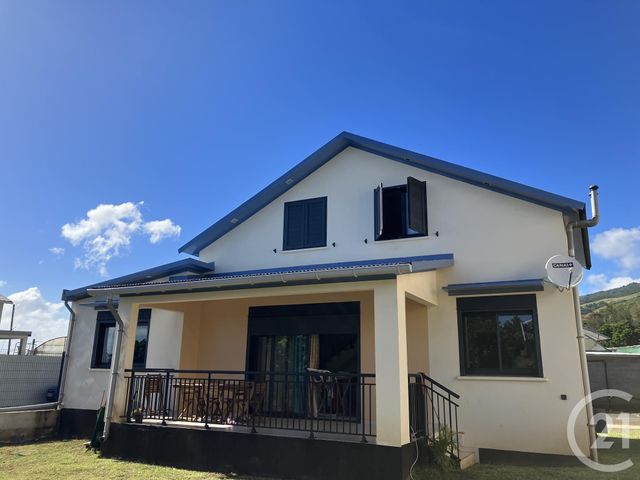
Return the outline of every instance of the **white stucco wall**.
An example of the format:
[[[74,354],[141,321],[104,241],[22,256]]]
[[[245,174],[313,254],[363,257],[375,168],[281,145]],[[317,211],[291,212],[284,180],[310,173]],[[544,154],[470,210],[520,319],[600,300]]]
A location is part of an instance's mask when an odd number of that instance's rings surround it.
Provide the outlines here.
[[[183,322],[183,313],[174,311],[153,308],[149,333],[149,347],[148,345],[146,364],[147,368],[179,368],[181,343]]]
[[[567,246],[562,213],[383,158],[350,147],[258,213],[201,252],[202,261],[216,261],[216,272],[403,256],[454,253],[455,266],[437,273],[438,307],[429,307],[429,373],[437,380],[461,394],[460,425],[467,446],[536,452],[570,454],[565,432],[569,411],[582,395],[582,388],[571,295],[549,287],[537,297],[544,379],[497,379],[460,377],[456,301],[441,289],[447,284],[537,278],[545,278],[544,264],[551,255],[566,252]],[[374,218],[373,205],[373,189],[381,182],[386,186],[404,184],[408,175],[427,182],[428,196],[429,237],[378,242],[373,241]],[[327,248],[282,252],[284,202],[327,195],[328,201]],[[587,431],[583,420],[577,434],[582,447],[586,449]],[[567,401],[560,400],[561,393],[569,396]]]
[[[428,286],[432,306],[428,306],[428,374],[461,394],[460,425],[466,446],[535,452],[570,454],[565,432],[569,412],[582,393],[573,311],[570,295],[549,287],[537,295],[538,315],[544,379],[492,378],[460,378],[456,300],[441,289],[445,285],[457,283],[543,278],[546,259],[567,250],[562,213],[367,153],[349,148],[248,220],[201,252],[201,261],[216,261],[216,272],[405,256],[454,253],[455,266],[437,272],[435,284]],[[388,186],[404,184],[408,176],[427,181],[430,237],[374,242],[373,188],[381,182]],[[321,196],[328,196],[327,248],[282,252],[282,242],[284,202]],[[89,370],[95,323],[95,312],[80,314],[73,343],[80,346],[69,375],[67,405],[73,408],[96,408],[107,381],[107,372]],[[183,321],[172,312],[160,313],[159,318],[165,318],[167,327],[164,336],[154,332],[155,308],[151,323],[149,366],[164,366],[180,357],[179,349]],[[223,295],[233,298],[252,294],[247,290],[166,296],[152,299],[158,302],[214,299]],[[582,420],[577,436],[584,449],[587,439],[586,422]],[[305,287],[286,287],[287,292],[293,294]],[[253,295],[266,295],[270,289],[263,289]],[[348,288],[364,288],[365,281]],[[562,394],[569,396],[565,402],[559,398]]]
[[[97,409],[106,397],[110,373],[109,369],[99,369],[91,368],[97,313],[92,306],[82,306],[82,303],[74,303],[73,307],[77,314],[71,345],[64,395],[64,408],[81,409]],[[159,309],[152,309],[147,356],[147,367],[152,368],[177,368],[179,364],[180,352],[180,339],[182,335],[182,313]],[[124,321],[128,322],[131,305],[123,302],[118,309]],[[123,344],[128,343],[128,335],[124,334]]]
[[[353,148],[348,148],[279,198],[201,252],[200,260],[216,261],[216,272],[404,256],[455,253],[455,266],[451,273],[450,282],[483,281],[543,277],[545,261],[552,255],[566,251],[566,241],[561,213],[553,210],[438,175]],[[381,182],[387,186],[405,184],[408,175],[427,182],[428,195],[429,237],[374,242],[374,237],[373,189]],[[327,248],[282,252],[284,202],[320,196],[328,196]],[[439,236],[432,235],[438,230]]]

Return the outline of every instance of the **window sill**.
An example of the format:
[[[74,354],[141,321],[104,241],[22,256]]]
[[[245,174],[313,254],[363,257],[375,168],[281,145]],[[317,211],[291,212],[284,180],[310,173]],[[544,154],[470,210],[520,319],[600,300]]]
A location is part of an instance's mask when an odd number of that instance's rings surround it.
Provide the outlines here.
[[[289,253],[304,252],[314,251],[325,250],[329,248],[329,246],[322,246],[320,247],[313,247],[296,249],[280,250],[279,253],[283,253],[287,254]]]
[[[109,373],[111,368],[109,367],[91,367],[90,366],[89,371],[101,372],[105,373]]]
[[[374,241],[375,244],[381,243],[394,242],[412,241],[421,240],[425,240],[437,238],[436,236],[432,235],[428,235],[426,236],[418,236],[402,238],[393,239],[375,240]]]
[[[549,382],[548,378],[544,377],[530,377],[508,376],[492,376],[469,375],[465,376],[457,376],[455,379],[465,381],[495,381],[518,382]]]

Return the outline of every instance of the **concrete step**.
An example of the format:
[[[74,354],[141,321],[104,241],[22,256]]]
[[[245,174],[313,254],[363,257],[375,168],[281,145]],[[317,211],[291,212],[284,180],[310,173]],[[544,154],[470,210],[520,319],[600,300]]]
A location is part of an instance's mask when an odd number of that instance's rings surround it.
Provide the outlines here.
[[[462,448],[460,452],[460,457],[459,466],[460,470],[464,470],[479,462],[478,461],[478,456],[476,451],[469,451]]]

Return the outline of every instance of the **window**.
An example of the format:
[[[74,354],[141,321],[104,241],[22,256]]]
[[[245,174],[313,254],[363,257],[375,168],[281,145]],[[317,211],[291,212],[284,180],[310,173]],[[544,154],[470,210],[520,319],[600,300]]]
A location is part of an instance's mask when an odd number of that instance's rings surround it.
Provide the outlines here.
[[[511,295],[457,299],[458,313],[461,375],[532,376],[542,377],[542,371],[535,295]]]
[[[327,197],[310,199],[284,203],[284,233],[283,250],[291,250],[326,246],[327,202]]]
[[[146,363],[147,352],[149,333],[149,326],[151,315],[151,309],[143,309],[139,310],[134,350],[133,359],[133,367],[138,368],[146,368]]]
[[[427,208],[426,183],[409,176],[406,185],[384,187],[381,183],[374,191],[375,233],[375,240],[386,240],[424,236],[428,235]]]
[[[113,345],[115,340],[116,322],[110,311],[100,311],[97,316],[95,337],[94,342],[94,349],[92,359],[92,368],[102,368],[106,369],[110,368],[113,350]],[[133,361],[133,367],[144,368],[146,364],[146,359],[151,311],[151,309],[141,309],[139,311],[134,350]]]
[[[97,321],[94,345],[94,352],[92,366],[94,368],[109,368],[111,364],[113,345],[116,326],[115,320],[110,311],[99,311],[97,317]]]

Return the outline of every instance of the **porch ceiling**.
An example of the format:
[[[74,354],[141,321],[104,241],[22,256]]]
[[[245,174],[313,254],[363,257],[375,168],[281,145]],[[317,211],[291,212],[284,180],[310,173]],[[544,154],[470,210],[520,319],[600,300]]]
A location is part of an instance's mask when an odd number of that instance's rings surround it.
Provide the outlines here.
[[[211,290],[234,289],[295,285],[316,284],[393,278],[400,275],[418,272],[432,271],[453,266],[453,254],[440,254],[436,255],[390,258],[337,263],[310,265],[259,270],[223,273],[210,275],[175,278],[168,281],[114,285],[107,287],[89,289],[88,293],[93,296],[108,295],[113,294],[125,296],[206,291]]]

